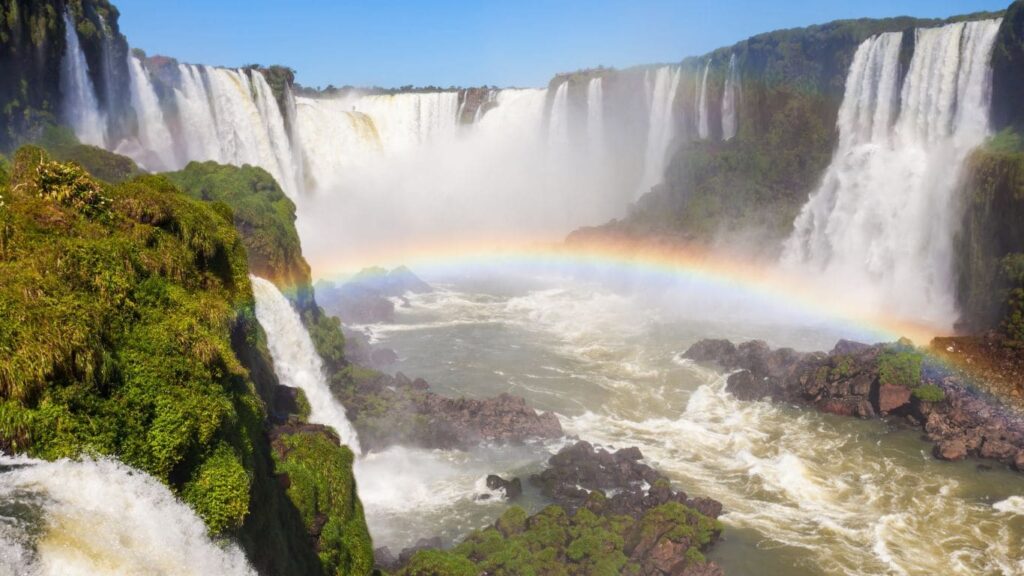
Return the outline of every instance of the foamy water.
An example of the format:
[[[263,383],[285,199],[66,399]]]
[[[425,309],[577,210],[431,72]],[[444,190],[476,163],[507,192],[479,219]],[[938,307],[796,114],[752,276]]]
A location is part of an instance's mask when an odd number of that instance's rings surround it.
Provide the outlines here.
[[[163,484],[143,473],[110,459],[44,462],[25,458],[0,457],[0,574],[32,576],[89,576],[99,574],[151,574],[193,576],[254,574],[240,549],[232,543],[211,540],[202,521]]]
[[[397,349],[401,359],[395,370],[427,378],[438,391],[453,395],[488,396],[505,391],[523,395],[537,408],[557,411],[568,434],[614,447],[639,446],[649,460],[691,494],[714,497],[726,505],[727,536],[713,555],[733,574],[1024,574],[1024,515],[1024,479],[1004,470],[978,471],[972,463],[938,463],[915,432],[890,430],[884,423],[835,417],[762,402],[739,402],[725,391],[725,375],[714,368],[679,359],[678,354],[701,337],[764,338],[773,344],[826,349],[843,333],[841,327],[764,325],[750,311],[751,324],[684,320],[686,315],[663,310],[651,298],[611,292],[595,285],[561,281],[557,288],[493,289],[475,282],[466,292],[454,284],[437,293],[412,296],[409,308],[398,308],[395,326],[372,326],[382,344]],[[486,525],[501,512],[503,505],[465,506],[480,491],[477,482],[493,454],[478,453],[473,458],[444,456],[447,469],[425,502],[406,497],[406,515],[443,523],[456,509],[459,520],[444,531],[450,539],[459,526]],[[400,515],[377,505],[371,496],[367,509],[374,535],[383,533],[392,546],[401,545]],[[490,462],[491,472],[525,476],[540,469],[555,446],[515,463]],[[536,494],[527,499],[528,508],[543,504]],[[405,545],[427,534],[418,532]]]

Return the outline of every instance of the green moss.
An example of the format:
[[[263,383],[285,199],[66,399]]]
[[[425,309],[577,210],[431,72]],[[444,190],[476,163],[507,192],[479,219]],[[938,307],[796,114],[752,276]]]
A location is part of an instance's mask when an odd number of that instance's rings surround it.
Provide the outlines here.
[[[6,230],[0,270],[0,442],[46,459],[90,453],[109,454],[166,482],[196,508],[213,532],[236,529],[248,512],[252,449],[262,429],[262,404],[231,346],[231,332],[251,317],[253,305],[243,245],[230,224],[208,206],[179,194],[153,190],[140,181],[112,186],[92,178],[76,164],[51,161],[41,149],[28,147],[17,152],[11,188],[4,188],[3,226]]]
[[[878,366],[879,378],[882,384],[914,388],[920,384],[921,376],[921,369],[923,357],[920,353],[911,351],[887,350],[878,357]]]
[[[317,547],[324,571],[329,574],[347,575],[354,574],[369,574],[373,565],[372,546],[352,472],[353,454],[347,447],[338,445],[334,439],[320,431],[303,431],[281,435],[275,442],[275,469],[278,474],[286,474],[290,482],[287,493],[309,530],[321,522]]]
[[[438,550],[425,550],[416,553],[405,568],[399,573],[404,576],[477,576],[479,572],[474,563],[463,557],[458,555]]]
[[[506,537],[521,533],[526,527],[527,514],[525,510],[518,506],[512,506],[500,517],[496,524],[496,528]]]
[[[250,478],[245,468],[229,445],[223,444],[194,471],[194,477],[185,485],[182,494],[183,498],[204,520],[212,532],[219,533],[226,530],[239,528],[249,510],[249,498]]]
[[[945,391],[940,387],[933,384],[927,384],[916,387],[913,391],[913,395],[921,401],[930,402],[942,402],[945,398]]]

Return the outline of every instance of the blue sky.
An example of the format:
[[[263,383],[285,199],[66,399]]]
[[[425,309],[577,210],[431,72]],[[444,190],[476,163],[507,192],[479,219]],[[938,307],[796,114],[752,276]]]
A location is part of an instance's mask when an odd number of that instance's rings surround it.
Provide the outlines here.
[[[543,86],[554,73],[599,65],[622,67],[640,63],[674,61],[774,29],[808,25],[841,18],[897,16],[943,17],[967,12],[1004,9],[1010,0],[676,0],[479,0],[475,1],[349,0],[113,0],[121,12],[121,28],[132,45],[152,54],[170,55],[189,62],[233,66],[255,63],[287,65],[297,70],[297,81],[308,86],[345,85],[456,85]]]

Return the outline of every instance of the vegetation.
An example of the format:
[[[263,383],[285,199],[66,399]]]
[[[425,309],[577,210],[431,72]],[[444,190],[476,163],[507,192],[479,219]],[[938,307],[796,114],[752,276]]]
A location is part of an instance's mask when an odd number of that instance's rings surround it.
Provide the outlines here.
[[[451,551],[421,550],[397,575],[402,576],[437,576],[453,574],[474,575],[484,573],[497,576],[540,575],[608,575],[649,573],[641,563],[641,552],[650,551],[655,546],[673,549],[688,566],[703,565],[706,561],[702,553],[723,529],[719,522],[679,503],[670,502],[647,511],[639,521],[626,516],[616,516],[601,513],[603,494],[595,492],[587,506],[570,515],[560,506],[550,506],[528,518],[523,508],[512,506],[492,527],[471,534]]]
[[[927,384],[916,387],[913,391],[913,396],[922,401],[929,402],[942,402],[945,398],[945,393],[942,388],[934,384]]]
[[[1017,346],[1024,346],[1024,254],[1016,253],[1005,257],[1002,262],[1002,271],[1010,287],[1007,297],[1007,313],[1005,317],[1003,327],[1008,338]]]
[[[916,388],[921,382],[921,369],[923,357],[919,352],[912,351],[889,349],[882,353],[878,359],[879,380],[883,385],[902,386],[909,388]]]
[[[66,162],[71,161],[80,165],[97,178],[104,181],[117,184],[143,174],[133,160],[95,146],[81,144],[69,128],[55,125],[48,125],[42,128],[42,134],[37,143],[41,147],[45,149],[54,159]]]
[[[337,438],[324,434],[321,430],[309,431],[300,430],[283,434],[274,440],[274,455],[277,473],[286,475],[289,481],[287,494],[298,510],[309,533],[316,537],[316,547],[325,573],[343,575],[369,573],[373,566],[372,547],[352,473],[353,453],[345,446],[339,445]]]

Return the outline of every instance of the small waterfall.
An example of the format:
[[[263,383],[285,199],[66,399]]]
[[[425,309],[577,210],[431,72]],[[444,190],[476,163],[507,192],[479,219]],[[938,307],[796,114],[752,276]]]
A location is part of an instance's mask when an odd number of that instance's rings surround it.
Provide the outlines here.
[[[638,191],[638,195],[648,192],[651,187],[663,180],[669,147],[675,137],[677,122],[674,113],[674,104],[681,74],[680,67],[664,66],[653,72],[649,71],[645,72],[645,87],[648,98],[648,131],[643,176]]]
[[[302,389],[311,407],[310,422],[329,426],[335,429],[343,443],[347,444],[358,457],[361,453],[358,437],[346,416],[344,408],[331,392],[323,373],[322,362],[308,333],[290,302],[270,281],[250,275],[256,302],[256,314],[267,335],[267,339],[275,370],[281,384]]]
[[[587,127],[589,143],[594,151],[599,155],[604,147],[604,117],[603,84],[601,76],[592,79],[588,82],[587,93]]]
[[[709,59],[705,66],[701,83],[697,108],[698,120],[698,138],[707,140],[710,136],[710,124],[708,111],[707,90],[707,84],[711,61]]]
[[[138,59],[129,55],[128,62],[131,102],[134,109],[138,125],[138,139],[141,146],[156,156],[161,165],[155,167],[144,162],[145,168],[169,170],[177,166],[173,139],[164,119],[159,100],[151,82],[149,74]]]
[[[568,102],[568,81],[564,81],[557,86],[551,104],[548,121],[548,136],[549,144],[553,147],[564,147],[569,145]]]
[[[914,52],[901,90],[899,86],[901,33],[882,34],[866,40],[858,48],[848,74],[845,93],[838,118],[839,145],[819,189],[812,194],[795,222],[795,228],[784,249],[783,262],[827,277],[837,285],[855,286],[876,304],[907,317],[949,327],[956,317],[953,289],[953,235],[960,222],[955,192],[965,156],[988,135],[991,76],[989,61],[1000,20],[987,20],[916,30]]]
[[[211,540],[202,521],[163,484],[146,474],[111,459],[60,460],[52,462],[0,455],[0,573],[39,576],[83,576],[97,574],[201,574],[254,575],[241,550],[232,543]]]
[[[731,54],[723,94],[721,109],[723,140],[729,141],[736,136],[738,128],[738,112],[740,83],[735,54]]]
[[[77,32],[72,17],[66,10],[64,14],[65,36],[65,52],[63,56],[60,82],[63,99],[63,113],[81,142],[98,146],[105,146],[107,142],[107,130],[106,119],[100,110],[94,85],[90,77],[85,55],[81,48]]]

